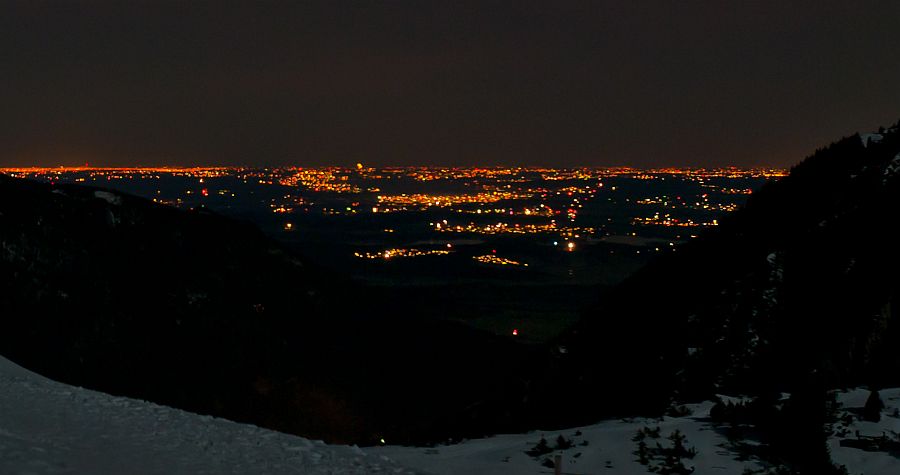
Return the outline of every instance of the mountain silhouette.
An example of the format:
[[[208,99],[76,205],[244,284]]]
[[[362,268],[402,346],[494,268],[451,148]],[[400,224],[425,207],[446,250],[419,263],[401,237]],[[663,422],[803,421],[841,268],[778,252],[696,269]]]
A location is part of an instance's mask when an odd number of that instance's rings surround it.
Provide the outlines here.
[[[487,428],[475,414],[484,401],[504,392],[521,367],[526,349],[503,338],[404,311],[402,303],[379,300],[377,292],[310,263],[271,240],[249,223],[228,219],[205,210],[182,211],[122,193],[75,185],[56,185],[0,176],[0,353],[30,369],[60,381],[335,442],[374,443],[383,438],[393,442],[430,441],[480,433]]]
[[[739,210],[720,219],[720,225],[648,264],[601,298],[573,329],[556,340],[553,360],[532,383],[534,412],[548,411],[558,424],[579,423],[596,417],[644,412],[659,413],[673,400],[698,400],[721,392],[755,395],[802,389],[813,383],[826,389],[860,385],[883,386],[900,384],[900,327],[897,298],[900,293],[900,257],[895,224],[900,212],[900,136],[896,125],[877,134],[848,136],[818,151],[791,169],[790,176],[764,186]],[[563,394],[553,388],[569,387]]]

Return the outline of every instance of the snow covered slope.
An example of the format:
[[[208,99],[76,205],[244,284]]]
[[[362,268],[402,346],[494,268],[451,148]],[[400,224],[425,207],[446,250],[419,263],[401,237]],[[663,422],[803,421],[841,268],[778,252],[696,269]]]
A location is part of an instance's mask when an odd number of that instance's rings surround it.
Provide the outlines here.
[[[369,455],[355,447],[329,445],[248,425],[190,413],[142,401],[112,396],[55,382],[30,372],[0,356],[0,475],[81,474],[288,474],[362,474],[377,473],[408,474],[415,473],[377,455]]]
[[[679,417],[666,417],[661,420],[640,418],[602,422],[591,426],[555,431],[538,431],[526,434],[505,435],[432,448],[404,447],[377,447],[363,450],[373,455],[382,455],[411,467],[418,467],[437,474],[527,475],[553,473],[552,467],[541,464],[555,455],[562,455],[562,472],[570,474],[612,474],[633,475],[653,473],[681,473],[739,475],[749,473],[763,475],[775,472],[766,464],[753,458],[742,457],[733,449],[722,430],[707,419],[712,402],[684,406],[692,413]],[[882,389],[881,394],[885,407],[880,422],[862,422],[859,416],[869,392],[863,388],[838,393],[840,422],[834,424],[828,442],[834,461],[845,466],[851,475],[900,475],[900,452],[891,452],[892,441],[900,441],[900,389]],[[663,457],[652,455],[652,449],[659,442],[664,449],[673,446],[668,437],[676,429],[685,436],[684,447],[697,450],[695,456],[681,458],[684,472],[663,470]],[[526,454],[543,437],[552,450],[559,436],[573,443],[572,447],[551,451],[537,457]],[[660,435],[643,437],[649,449],[646,466],[638,461],[636,434],[647,429]],[[866,450],[855,447],[853,441],[861,441],[870,445]]]
[[[838,393],[837,398],[841,405],[838,416],[839,422],[833,425],[833,432],[828,442],[834,461],[847,467],[850,474],[864,474],[871,475],[900,473],[900,407],[900,388],[880,390],[880,395],[885,407],[878,422],[866,421],[860,417],[867,398],[870,394],[869,390],[857,389]]]
[[[756,470],[762,468],[757,462],[737,460],[738,454],[726,448],[727,440],[712,424],[705,420],[712,403],[707,403],[686,406],[692,414],[681,417],[666,417],[661,420],[640,418],[606,421],[594,425],[558,431],[538,431],[526,434],[502,435],[485,439],[467,441],[459,444],[432,448],[392,447],[380,447],[365,450],[372,455],[383,455],[412,467],[419,467],[437,474],[477,473],[486,475],[539,474],[553,473],[552,468],[540,464],[557,453],[562,455],[562,472],[573,474],[649,474],[648,468],[661,465],[663,457],[648,455],[649,465],[642,465],[635,454],[639,443],[633,439],[639,430],[646,428],[654,431],[658,428],[659,437],[646,437],[646,445],[655,448],[657,441],[664,447],[671,447],[669,437],[676,429],[686,436],[685,447],[697,449],[693,458],[683,457],[682,462],[687,470],[694,466],[696,474],[742,474],[746,468]],[[574,446],[563,450],[555,450],[536,458],[527,454],[543,437],[551,448],[555,447],[557,439],[560,435]]]
[[[116,397],[51,381],[0,357],[0,474],[255,474],[482,474],[487,475],[552,473],[552,468],[541,464],[561,454],[564,474],[647,474],[654,466],[659,473],[666,459],[655,450],[674,447],[670,437],[676,430],[685,437],[682,444],[686,452],[696,451],[695,455],[678,457],[686,470],[698,474],[740,475],[747,469],[762,474],[763,463],[753,460],[740,460],[723,433],[706,418],[712,403],[688,405],[687,415],[657,419],[639,418],[609,421],[578,428],[505,435],[430,448],[388,446],[363,449],[333,445],[131,399]],[[900,432],[900,388],[880,391],[885,406],[880,422],[862,422],[858,416],[869,392],[861,389],[838,393],[842,407],[829,442],[835,461],[846,466],[851,474],[881,475],[900,473],[900,458],[889,451],[869,451],[854,447],[860,443],[885,445],[885,440],[895,440]],[[643,465],[636,454],[640,441],[634,439],[640,430],[647,448]],[[544,438],[548,450],[540,455],[526,454]],[[564,448],[556,446],[561,435]]]

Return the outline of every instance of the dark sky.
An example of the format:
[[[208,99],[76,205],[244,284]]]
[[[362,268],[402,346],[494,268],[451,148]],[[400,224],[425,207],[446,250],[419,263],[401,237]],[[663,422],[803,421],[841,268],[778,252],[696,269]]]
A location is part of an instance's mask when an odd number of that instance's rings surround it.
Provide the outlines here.
[[[900,1],[645,1],[633,0],[572,2],[420,0],[401,1],[177,2],[8,0],[0,2],[0,166],[80,164],[105,165],[285,164],[462,165],[790,165],[837,137],[897,122],[900,112]]]

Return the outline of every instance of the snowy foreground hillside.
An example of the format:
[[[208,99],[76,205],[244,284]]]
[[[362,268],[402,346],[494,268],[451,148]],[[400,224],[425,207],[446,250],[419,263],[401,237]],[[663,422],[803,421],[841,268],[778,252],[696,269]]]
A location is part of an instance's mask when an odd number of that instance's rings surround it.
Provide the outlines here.
[[[333,446],[252,426],[186,412],[132,399],[117,397],[57,383],[30,372],[0,357],[0,475],[83,474],[352,474],[388,473],[393,474],[415,474],[377,455],[369,455],[355,447]]]
[[[0,474],[210,474],[229,473],[252,474],[414,474],[553,474],[553,468],[541,464],[561,454],[564,474],[647,474],[652,467],[660,474],[668,468],[665,454],[679,445],[684,470],[699,474],[742,474],[747,469],[756,471],[763,467],[753,460],[741,461],[722,433],[706,419],[711,403],[689,405],[690,414],[679,417],[606,421],[595,425],[564,430],[500,436],[429,448],[387,446],[363,449],[329,445],[244,424],[194,414],[128,398],[115,397],[54,382],[26,370],[0,357]],[[843,406],[830,445],[835,462],[846,465],[850,474],[900,474],[900,454],[890,454],[877,445],[900,433],[900,388],[880,392],[886,407],[880,422],[861,422],[855,416],[864,404],[869,391],[855,390],[837,395]],[[647,448],[642,465],[636,453],[642,440]]]
[[[505,435],[432,448],[384,447],[365,449],[369,453],[387,456],[410,467],[423,469],[436,474],[551,474],[553,469],[540,464],[556,455],[562,455],[562,474],[623,474],[674,473],[719,474],[768,473],[764,464],[753,460],[744,460],[734,451],[722,431],[707,419],[712,402],[684,406],[690,410],[690,415],[657,419],[638,418],[603,422],[590,426],[557,431],[538,431],[527,434]],[[884,448],[900,437],[900,388],[880,391],[885,406],[880,422],[864,422],[858,418],[869,394],[869,390],[857,389],[836,394],[842,408],[838,412],[839,422],[833,425],[829,445],[834,462],[846,466],[850,475],[900,475],[900,452]],[[665,456],[654,455],[652,449],[658,442],[664,450],[672,448],[671,434],[677,430],[683,435],[685,451],[696,450],[692,456],[681,457],[684,472],[666,470]],[[538,456],[526,454],[543,438],[552,450],[560,436],[573,446]],[[639,463],[636,453],[640,439],[649,447],[644,464]],[[648,435],[634,440],[639,431]]]
[[[738,455],[722,447],[727,442],[724,436],[703,420],[713,403],[686,405],[694,415],[682,417],[666,417],[660,420],[639,418],[601,422],[595,425],[556,431],[537,431],[526,434],[502,435],[485,439],[468,441],[456,445],[427,448],[380,447],[366,450],[373,454],[384,455],[412,467],[422,468],[436,474],[478,473],[483,474],[552,474],[554,469],[540,464],[556,455],[562,455],[562,472],[570,474],[648,474],[650,467],[662,467],[665,457],[648,455],[648,465],[640,464],[635,453],[638,442],[633,440],[639,430],[649,429],[653,434],[644,438],[646,444],[653,448],[658,441],[665,448],[673,447],[669,436],[677,430],[685,436],[685,450],[695,449],[697,454],[681,459],[686,470],[693,468],[695,474],[742,474],[745,468],[760,469],[760,465],[751,461],[737,461]],[[527,454],[543,437],[550,449],[556,448],[560,436],[571,443],[572,447],[537,456]]]

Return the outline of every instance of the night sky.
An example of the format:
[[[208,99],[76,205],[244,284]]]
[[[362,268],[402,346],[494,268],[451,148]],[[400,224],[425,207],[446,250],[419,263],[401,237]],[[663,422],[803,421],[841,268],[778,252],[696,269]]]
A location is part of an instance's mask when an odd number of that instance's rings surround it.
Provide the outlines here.
[[[900,120],[900,1],[600,1],[412,1],[168,2],[7,0],[0,3],[0,166],[63,165],[346,165],[358,162],[374,165],[628,165],[633,166],[790,165],[838,137]]]

